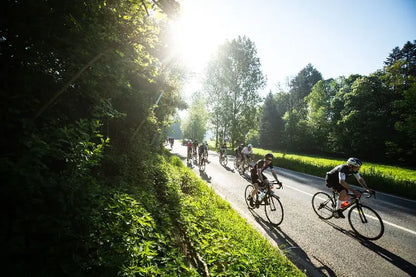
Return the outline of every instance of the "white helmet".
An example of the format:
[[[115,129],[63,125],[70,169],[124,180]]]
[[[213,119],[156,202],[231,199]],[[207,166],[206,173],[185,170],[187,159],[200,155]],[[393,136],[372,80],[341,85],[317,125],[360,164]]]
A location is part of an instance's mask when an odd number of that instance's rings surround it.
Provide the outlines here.
[[[352,157],[348,159],[347,162],[348,165],[357,166],[361,166],[362,164],[362,162],[357,158]]]

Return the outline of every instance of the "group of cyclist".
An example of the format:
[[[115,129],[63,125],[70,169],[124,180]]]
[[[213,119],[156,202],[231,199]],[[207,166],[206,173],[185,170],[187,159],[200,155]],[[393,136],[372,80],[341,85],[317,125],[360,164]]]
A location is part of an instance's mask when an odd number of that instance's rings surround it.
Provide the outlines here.
[[[365,181],[359,174],[359,170],[363,163],[358,158],[352,157],[347,160],[346,164],[342,164],[335,167],[327,173],[325,178],[326,186],[331,188],[338,193],[337,208],[334,213],[334,218],[346,218],[342,213],[342,206],[351,201],[350,196],[347,192],[351,191],[356,198],[360,197],[360,192],[354,189],[351,185],[346,182],[346,177],[353,175],[357,180],[359,184],[365,188],[367,192],[374,193],[374,191],[369,189]],[[253,164],[253,146],[249,143],[246,147],[244,144],[240,144],[235,148],[236,165],[243,174],[248,168],[250,171],[251,181],[255,188],[247,200],[249,200],[250,206],[254,207],[255,204],[253,199],[258,191],[268,186],[269,182],[268,178],[264,175],[263,171],[269,168],[278,185],[281,185],[273,166],[273,159],[274,157],[272,153],[267,153],[264,157]],[[192,156],[199,155],[199,164],[203,154],[208,154],[208,146],[206,141],[199,145],[197,140],[188,142],[188,161],[192,160]],[[225,140],[220,147],[220,158],[226,156],[228,148]]]
[[[174,142],[174,138],[172,137],[168,137],[167,140],[167,144],[170,145],[171,150],[173,147]]]
[[[365,181],[358,172],[362,164],[362,163],[358,158],[352,157],[348,159],[346,164],[342,164],[335,167],[330,171],[326,173],[326,186],[331,188],[337,192],[339,196],[337,200],[337,208],[334,213],[334,218],[345,218],[342,212],[342,206],[351,201],[350,196],[347,192],[351,191],[356,198],[360,197],[360,192],[354,189],[351,185],[346,182],[346,177],[353,175],[357,180],[359,184],[365,188],[367,192],[374,193],[374,191],[369,189]],[[278,184],[281,185],[281,183],[278,179],[272,163],[274,157],[272,153],[267,153],[264,157],[255,163],[250,169],[251,181],[255,188],[252,193],[248,198],[250,206],[254,207],[254,197],[259,189],[269,186],[269,181],[263,173],[264,170],[269,169]],[[244,146],[244,144],[240,144],[235,150],[236,163],[237,167],[243,172],[248,168],[253,159],[253,148],[251,144]],[[226,155],[227,146],[225,142],[220,146],[220,155]]]
[[[205,141],[200,144],[199,145],[198,140],[193,140],[195,141],[189,140],[187,146],[187,161],[189,164],[192,160],[192,159],[196,160],[198,156],[198,163],[200,166],[202,162],[202,158],[207,158],[208,156],[208,145],[206,141]]]

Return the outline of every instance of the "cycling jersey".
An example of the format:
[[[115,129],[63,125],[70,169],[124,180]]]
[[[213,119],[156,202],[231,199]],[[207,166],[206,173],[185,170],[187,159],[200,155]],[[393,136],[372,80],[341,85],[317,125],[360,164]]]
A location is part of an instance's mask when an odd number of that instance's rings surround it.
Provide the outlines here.
[[[268,168],[273,169],[273,167],[272,162],[268,164],[265,162],[266,161],[262,159],[258,161],[251,170],[251,175],[252,183],[259,183],[258,178],[259,180],[258,170],[261,170],[261,172],[263,180],[268,178],[262,172]]]
[[[358,172],[359,171],[350,171],[350,167],[346,164],[345,164],[334,167],[331,171],[327,172],[326,177],[326,183],[327,187],[333,187],[338,191],[345,189],[340,183],[340,180],[345,181],[348,176],[354,175],[357,180],[361,179],[361,177]]]
[[[198,151],[199,155],[202,155],[203,151],[204,153],[205,148],[206,147],[202,144],[198,147]]]
[[[253,149],[250,149],[249,151],[248,147],[244,147],[242,151],[241,152],[242,154],[247,155],[252,155],[253,153]]]

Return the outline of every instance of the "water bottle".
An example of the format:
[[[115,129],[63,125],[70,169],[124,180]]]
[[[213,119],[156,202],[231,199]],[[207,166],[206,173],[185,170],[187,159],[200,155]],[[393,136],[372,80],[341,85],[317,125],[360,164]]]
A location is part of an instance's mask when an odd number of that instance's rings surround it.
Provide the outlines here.
[[[264,191],[260,191],[260,193],[258,199],[259,202],[262,201],[263,197],[264,199],[265,193]]]

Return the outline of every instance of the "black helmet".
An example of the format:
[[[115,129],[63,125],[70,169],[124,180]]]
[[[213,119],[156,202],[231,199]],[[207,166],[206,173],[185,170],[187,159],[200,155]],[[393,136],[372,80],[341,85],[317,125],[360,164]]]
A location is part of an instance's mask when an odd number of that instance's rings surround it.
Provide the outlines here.
[[[362,163],[358,158],[351,157],[347,160],[347,164],[349,165],[356,166],[361,166],[362,164]]]
[[[265,154],[264,158],[267,159],[273,159],[274,157],[272,153],[268,153],[266,154]]]

